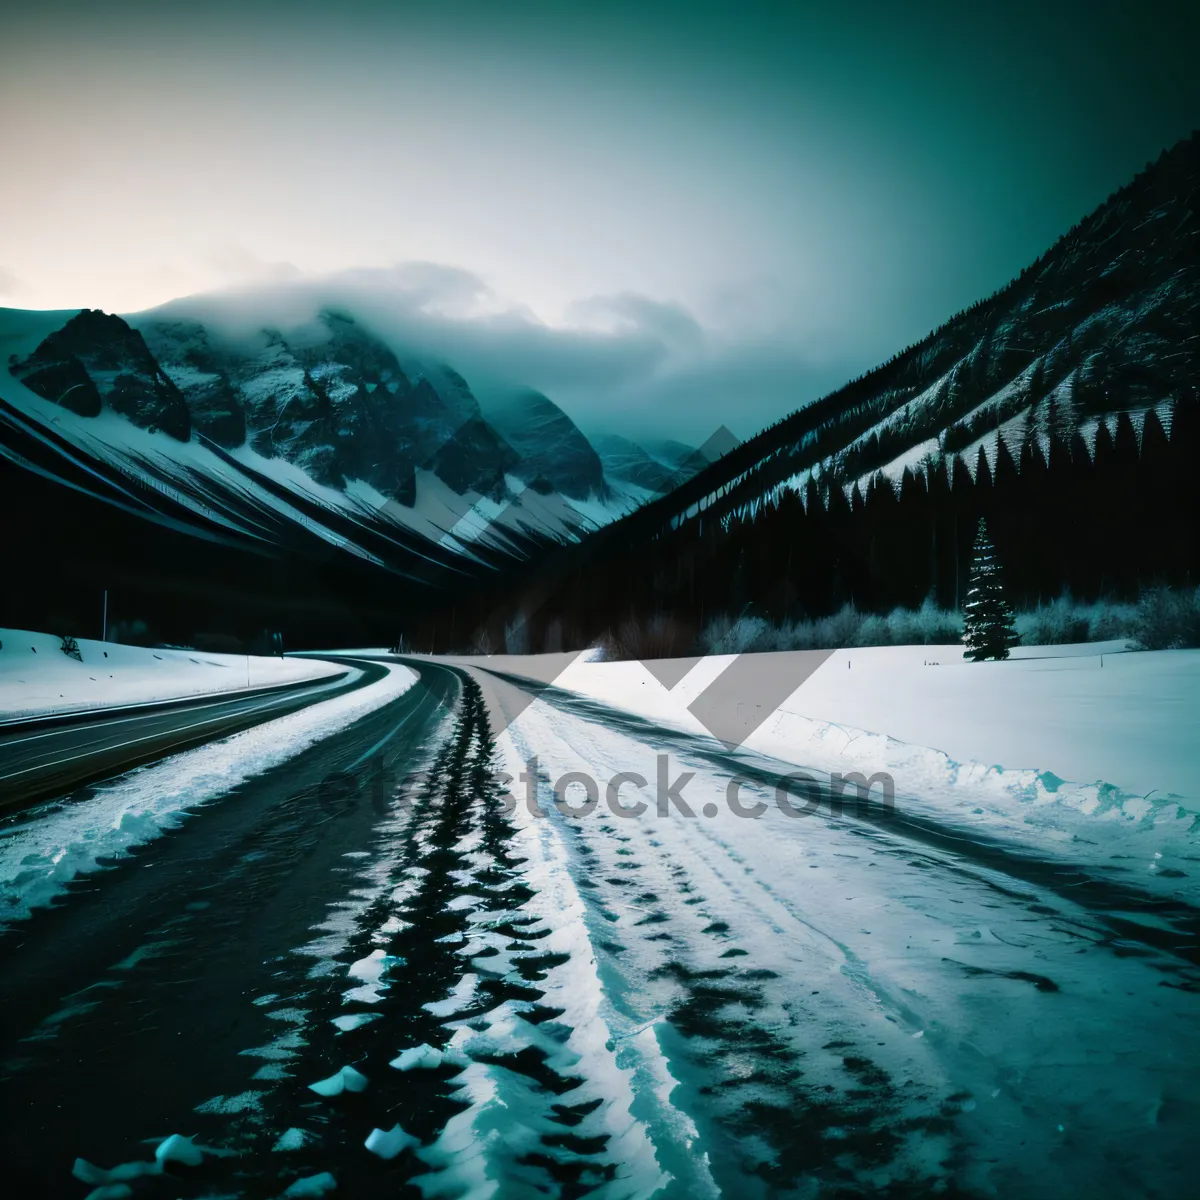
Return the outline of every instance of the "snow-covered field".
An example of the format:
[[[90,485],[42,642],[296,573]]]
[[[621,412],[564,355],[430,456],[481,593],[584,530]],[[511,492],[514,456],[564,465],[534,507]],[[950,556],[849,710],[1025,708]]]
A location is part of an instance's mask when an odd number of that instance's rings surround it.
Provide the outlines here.
[[[707,657],[681,667],[687,673],[669,688],[639,662],[592,662],[589,654],[472,660],[484,668],[539,680],[605,706],[719,746],[691,709],[698,698],[717,692],[726,706],[745,714],[748,735],[729,759],[730,774],[741,763],[783,763],[828,777],[834,772],[890,775],[898,809],[983,834],[1004,836],[1036,850],[1098,865],[1129,856],[1154,890],[1178,894],[1200,889],[1190,864],[1200,853],[1200,740],[1195,737],[1196,714],[1200,712],[1200,651],[1125,652],[1121,643],[1021,648],[1009,662],[973,664],[964,660],[959,646],[916,646],[752,655],[757,672],[724,675],[734,656]],[[781,676],[783,702],[762,704],[755,681]],[[590,771],[590,764],[581,760],[573,769]]]
[[[79,660],[62,652],[59,636],[20,630],[0,629],[0,721],[109,707],[166,701],[266,687],[330,677],[345,672],[341,665],[308,658],[266,657],[138,647],[78,638]]]
[[[863,731],[939,751],[957,763],[1046,771],[1080,783],[1103,781],[1135,795],[1173,793],[1200,802],[1200,740],[1195,735],[1200,706],[1200,651],[1127,652],[1122,642],[1018,648],[1008,662],[975,664],[963,660],[961,645],[860,648],[835,652],[791,693],[746,744],[789,761],[803,761],[814,733],[811,722],[843,727],[848,747]],[[687,708],[726,668],[733,656],[704,658],[670,691],[638,662],[590,662],[582,655],[555,678],[557,685],[687,731],[703,733],[703,726]],[[537,673],[536,659],[488,659],[497,669]],[[801,663],[808,651],[754,656]]]
[[[898,1134],[894,1155],[874,1173],[854,1167],[858,1187],[908,1178],[977,1188],[983,1194],[1176,1194],[1187,1141],[1161,1119],[1168,1095],[1193,1112],[1197,1097],[1173,1057],[1196,1038],[1190,969],[1138,940],[1160,930],[1187,951],[1188,934],[1140,908],[1133,897],[1150,892],[1168,905],[1186,896],[1194,878],[1193,818],[1176,803],[1138,806],[1128,795],[1056,779],[1047,769],[1066,761],[1083,780],[1107,773],[1140,784],[1157,763],[1141,739],[1153,727],[1163,754],[1163,781],[1186,781],[1200,673],[1200,655],[1180,653],[1099,656],[1073,651],[978,667],[962,663],[956,649],[915,647],[834,654],[739,750],[721,747],[686,708],[723,666],[707,659],[669,690],[639,664],[490,659],[481,666],[571,688],[529,703],[509,682],[475,671],[504,730],[497,742],[527,844],[561,856],[551,873],[565,888],[548,920],[575,962],[597,958],[610,1045],[621,1046],[619,1064],[644,1086],[638,1111],[657,1157],[684,1194],[759,1195],[797,1143],[798,1116],[828,1151],[866,1125]],[[888,771],[896,778],[896,825],[819,817],[799,821],[777,810],[771,775],[752,771],[774,759],[816,771]],[[728,780],[746,769],[740,803],[763,806],[754,820],[730,812]],[[663,767],[691,812],[661,812]],[[529,816],[523,774],[535,758],[540,820]],[[646,806],[637,816],[613,813],[607,787],[623,776],[618,803]],[[575,815],[555,812],[553,784],[577,773],[563,796]],[[483,1102],[461,1119],[486,1128],[490,1112]],[[582,775],[599,785],[590,812]],[[865,1113],[855,1098],[881,1083]],[[792,1079],[778,1064],[803,1064]]]

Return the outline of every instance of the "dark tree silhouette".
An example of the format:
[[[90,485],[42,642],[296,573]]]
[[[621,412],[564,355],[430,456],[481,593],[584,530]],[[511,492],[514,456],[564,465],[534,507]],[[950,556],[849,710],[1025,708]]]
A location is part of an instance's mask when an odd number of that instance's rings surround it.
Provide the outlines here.
[[[1000,569],[984,518],[980,518],[974,549],[967,599],[964,608],[964,630],[965,656],[974,661],[1008,658],[1010,648],[1018,643],[1012,610],[1005,596]]]

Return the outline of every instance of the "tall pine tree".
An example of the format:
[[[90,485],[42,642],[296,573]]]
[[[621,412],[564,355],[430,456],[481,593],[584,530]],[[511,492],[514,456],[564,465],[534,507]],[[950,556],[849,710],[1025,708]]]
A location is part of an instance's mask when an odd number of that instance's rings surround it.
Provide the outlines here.
[[[1010,648],[1018,643],[1019,639],[1015,629],[1012,610],[1005,596],[1000,569],[988,532],[985,519],[981,517],[975,542],[967,597],[964,609],[964,632],[965,656],[974,661],[1008,658]]]

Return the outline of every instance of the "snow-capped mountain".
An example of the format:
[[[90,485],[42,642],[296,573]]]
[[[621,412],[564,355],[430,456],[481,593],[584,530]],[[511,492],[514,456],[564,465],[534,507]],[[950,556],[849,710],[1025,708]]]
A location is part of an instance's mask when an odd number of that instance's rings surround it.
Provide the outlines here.
[[[11,373],[32,391],[81,417],[95,417],[106,407],[144,428],[160,429],[176,439],[187,441],[192,427],[188,401],[155,360],[141,335],[118,316],[85,310],[46,337],[28,358],[12,362]]]
[[[631,509],[647,491],[619,479],[606,483],[600,459],[571,419],[546,396],[524,391],[496,409],[496,422],[486,420],[465,378],[443,363],[402,362],[394,350],[347,313],[327,310],[296,330],[264,328],[234,336],[167,309],[124,318],[88,309],[58,321],[58,314],[10,314],[5,329],[10,375],[0,386],[9,414],[8,427],[23,426],[25,437],[49,425],[76,450],[176,501],[193,521],[231,521],[257,536],[243,510],[249,496],[276,511],[291,505],[296,523],[344,543],[345,517],[385,535],[399,527],[455,551],[481,545],[503,554],[516,554],[523,539],[570,540]],[[4,439],[13,459],[15,441]]]
[[[344,312],[321,311],[315,321],[288,334],[268,327],[237,339],[219,338],[199,322],[166,320],[151,314],[134,320],[163,370],[196,408],[196,429],[230,449],[246,442],[263,457],[286,459],[325,487],[342,488],[352,481],[362,481],[391,499],[411,507],[415,502],[415,470],[428,467],[456,491],[502,497],[506,472],[522,473],[520,456],[483,422],[479,407],[466,382],[451,369],[439,366],[436,374],[404,370],[392,349]]]
[[[0,470],[8,509],[24,511],[31,577],[46,576],[41,551],[69,530],[80,539],[72,569],[87,578],[124,573],[141,584],[173,567],[176,589],[191,587],[191,571],[205,571],[233,590],[249,570],[231,548],[287,565],[288,579],[309,579],[314,565],[349,562],[411,585],[456,590],[488,583],[549,545],[577,540],[646,501],[652,490],[616,475],[607,479],[596,451],[566,413],[541,393],[516,392],[485,416],[467,380],[450,366],[391,346],[348,311],[326,309],[295,328],[231,326],[174,305],[126,318],[104,313],[0,311],[0,350],[8,369],[0,373]],[[348,599],[350,584],[333,570],[327,590]],[[205,568],[197,565],[217,544],[231,549]]]
[[[488,408],[488,417],[491,423],[519,453],[523,462],[537,474],[530,485],[544,492],[556,491],[579,500],[606,495],[604,468],[600,458],[590,442],[563,411],[541,392],[525,389],[495,401]]]
[[[610,477],[628,480],[656,494],[664,494],[673,486],[678,469],[676,463],[665,462],[649,453],[642,445],[616,434],[608,434],[596,439],[595,444],[601,459],[605,473]]]
[[[680,486],[709,465],[730,452],[739,442],[723,425],[698,448],[672,439],[655,439],[643,445],[615,434],[603,435],[595,442],[605,470],[610,477],[634,483],[661,496]]]

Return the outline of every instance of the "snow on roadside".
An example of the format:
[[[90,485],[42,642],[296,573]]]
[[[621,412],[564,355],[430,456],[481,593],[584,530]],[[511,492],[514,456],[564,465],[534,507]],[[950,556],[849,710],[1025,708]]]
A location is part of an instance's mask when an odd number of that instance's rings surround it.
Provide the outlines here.
[[[1123,642],[1070,646],[1020,647],[1009,662],[972,664],[963,660],[961,646],[906,646],[838,650],[779,705],[779,712],[845,726],[850,736],[864,730],[918,746],[937,748],[958,763],[1002,764],[1007,768],[1038,768],[1077,781],[1105,780],[1126,792],[1143,795],[1154,789],[1200,800],[1200,744],[1193,736],[1195,714],[1200,711],[1200,651],[1123,652]],[[555,678],[557,685],[691,733],[705,732],[688,707],[734,658],[727,655],[702,658],[673,689],[664,688],[639,662],[589,662],[582,656]],[[519,674],[534,674],[520,659],[493,658],[485,665]],[[809,652],[754,655],[755,659],[802,660]]]
[[[1157,877],[1179,891],[1200,839],[1200,744],[1193,731],[1200,706],[1200,651],[1124,652],[1122,642],[1099,645],[1021,648],[1008,663],[965,663],[960,646],[858,648],[836,651],[763,721],[739,752],[822,772],[886,772],[895,779],[896,805],[1047,848],[1057,843],[1102,862],[1121,852],[1146,879]],[[666,688],[639,662],[589,662],[586,653],[555,673],[555,685],[688,734],[709,736],[688,707],[728,667],[733,655],[701,658],[672,690]],[[535,677],[537,661],[495,656],[480,665]]]
[[[848,1123],[839,1119],[821,1135],[822,1105],[842,1094],[852,1104],[863,1079],[843,1068],[866,1061],[879,1078],[905,1082],[889,1101],[882,1090],[867,1102],[902,1140],[902,1151],[869,1177],[877,1191],[910,1171],[925,1182],[949,1173],[967,1190],[990,1194],[1059,1194],[1094,1167],[1088,1156],[1162,1104],[1164,1032],[1186,1042],[1196,1025],[1189,996],[1152,956],[1101,951],[1107,931],[1075,903],[1070,881],[1059,892],[1023,883],[910,840],[903,825],[894,832],[828,819],[794,820],[774,808],[771,783],[747,785],[742,802],[765,801],[760,819],[738,819],[723,805],[728,774],[702,743],[656,742],[653,732],[606,723],[538,700],[515,717],[500,741],[514,743],[520,760],[536,747],[539,767],[550,780],[581,770],[603,785],[619,772],[638,771],[647,786],[632,780],[620,799],[648,803],[641,818],[615,820],[601,801],[593,813],[561,819],[546,805],[545,831],[572,830],[590,852],[575,855],[575,869],[589,887],[602,932],[594,942],[614,1038],[625,1032],[620,1016],[663,1029],[675,1003],[662,966],[677,962],[679,987],[750,989],[745,975],[714,984],[715,973],[750,968],[763,1004],[751,1011],[730,1008],[724,1033],[706,1027],[704,1042],[663,1037],[666,1094],[672,1108],[704,1130],[717,1183],[752,1176],[771,1151],[750,1136],[725,1143],[712,1132],[723,1089],[710,1086],[714,1076],[741,1089],[731,1105],[752,1096],[759,1110],[805,1115],[807,1136],[843,1137]],[[1095,846],[1066,838],[1060,847],[1067,862],[1092,861],[1139,881],[1148,863],[1116,859],[1114,842],[1095,835]],[[669,749],[669,778],[689,781],[685,794],[696,819],[655,813],[655,756]],[[957,796],[979,797],[972,780],[947,788],[917,786],[914,795],[948,825],[958,816]],[[793,1090],[772,1098],[772,1071],[757,1072],[754,1038],[773,1038],[763,1058],[803,1063]],[[1149,1142],[1133,1138],[1139,1161],[1128,1177],[1144,1179],[1171,1155],[1161,1140],[1173,1133],[1151,1120]],[[1123,849],[1139,841],[1143,831],[1113,824]],[[1039,848],[1053,846],[1045,828],[1027,828],[1025,837]],[[940,1130],[921,1108],[930,1096],[942,1119]],[[647,1128],[658,1149],[669,1142],[652,1118]],[[714,1073],[718,1053],[741,1069]],[[1151,924],[1155,916],[1120,912],[1122,920]],[[1120,1087],[1112,1088],[1109,1064],[1120,1063]],[[625,1051],[627,1065],[646,1048],[640,1043]],[[920,760],[922,748],[892,744]],[[573,784],[572,806],[582,804],[583,790]],[[832,758],[842,771],[859,765]]]
[[[221,798],[247,780],[283,762],[406,692],[418,678],[409,668],[392,663],[382,680],[127,773],[109,784],[98,786],[88,798],[49,802],[12,818],[13,824],[0,827],[0,929],[29,916],[33,909],[48,905],[76,876],[97,870],[103,861],[153,840],[178,825],[184,813]]]
[[[334,676],[345,669],[337,664],[308,658],[253,656],[167,649],[153,649],[78,638],[79,660],[64,653],[58,635],[0,628],[0,721],[43,715],[170,700],[266,687]]]
[[[1131,794],[1104,780],[1087,783],[1066,781],[1048,770],[956,761],[942,751],[782,710],[749,740],[746,747],[771,758],[817,771],[819,779],[840,770],[844,776],[856,771],[869,778],[879,771],[894,779],[896,809],[1027,845],[1040,854],[1053,854],[1073,863],[1087,862],[1105,874],[1119,872],[1132,883],[1177,895],[1196,893],[1199,880],[1189,880],[1200,843],[1200,815],[1194,802],[1170,793]],[[856,790],[852,784],[845,788],[846,803],[852,812]]]
[[[596,1197],[658,1195],[674,1177],[685,1180],[685,1194],[698,1197],[714,1195],[705,1154],[695,1152],[696,1129],[685,1115],[672,1113],[665,1097],[676,1084],[652,1038],[638,1041],[631,1021],[608,1002],[600,963],[588,928],[585,903],[572,874],[562,832],[554,822],[538,820],[519,804],[511,816],[514,826],[513,849],[530,896],[519,908],[520,917],[538,919],[537,953],[559,959],[537,976],[541,1005],[556,1013],[555,1024],[569,1033],[562,1038],[541,1036],[519,1015],[523,1006],[506,1000],[481,1020],[459,1026],[449,1046],[470,1060],[457,1081],[456,1098],[467,1105],[419,1155],[433,1170],[413,1181],[427,1198],[449,1195],[494,1196],[496,1173],[528,1143],[527,1153],[540,1149],[539,1136],[562,1137],[557,1117],[542,1117],[544,1089],[530,1085],[522,1076],[482,1059],[518,1054],[534,1043],[553,1072],[585,1081],[569,1098],[590,1113],[574,1132],[605,1144],[605,1153],[621,1165],[620,1177],[595,1188]],[[498,762],[517,775],[533,751],[514,725],[496,743]],[[485,929],[501,914],[483,909],[469,918]],[[639,1095],[639,1084],[655,1080],[658,1098]]]
[[[564,818],[554,811],[550,782],[567,772],[583,771],[604,786],[621,771],[637,771],[653,782],[659,746],[651,739],[561,714],[545,703],[534,703],[518,714],[496,742],[501,765],[515,779],[536,754],[543,820],[529,814],[523,780],[513,785],[514,817],[545,921],[580,965],[555,1007],[573,1005],[572,1028],[615,1053],[615,1065],[632,1085],[634,1100],[616,1108],[615,1128],[628,1128],[649,1141],[659,1168],[674,1180],[668,1193],[698,1197],[728,1194],[730,1177],[745,1179],[746,1161],[771,1154],[749,1139],[739,1147],[725,1141],[713,1124],[714,1076],[697,1070],[691,1033],[680,1039],[672,1013],[694,983],[701,1008],[713,1001],[721,986],[740,989],[705,1014],[715,1021],[729,1017],[728,1043],[716,1027],[705,1025],[702,1054],[726,1085],[748,1086],[765,1106],[780,1100],[767,1070],[759,1080],[753,1047],[775,1038],[765,1060],[786,1045],[805,1058],[805,1071],[827,1103],[836,1084],[846,1085],[840,1053],[830,1056],[828,1044],[849,1045],[837,1039],[863,993],[872,998],[868,1022],[875,1054],[886,1038],[895,1057],[887,1069],[905,1079],[920,1075],[935,1090],[950,1091],[927,1061],[929,1047],[884,1013],[877,983],[863,980],[844,948],[812,924],[819,916],[799,920],[774,894],[779,879],[801,880],[810,905],[818,888],[814,877],[795,869],[796,841],[811,829],[773,812],[766,822],[738,821],[726,812],[717,820],[657,819],[652,787],[627,786],[621,802],[649,801],[648,812],[631,820],[615,820],[602,801],[587,817]],[[698,768],[687,797],[697,814],[724,794],[724,778],[682,755],[670,763],[671,776]],[[803,1020],[789,1020],[789,1008],[815,988],[821,996]],[[773,994],[754,1013],[740,1007],[755,982]],[[743,1044],[737,1034],[749,1016],[756,1034]],[[763,862],[762,846],[786,864]],[[749,976],[732,977],[740,966],[751,967]],[[833,901],[840,883],[824,889]],[[616,1194],[651,1194],[649,1187]],[[568,801],[582,804],[582,791]]]

